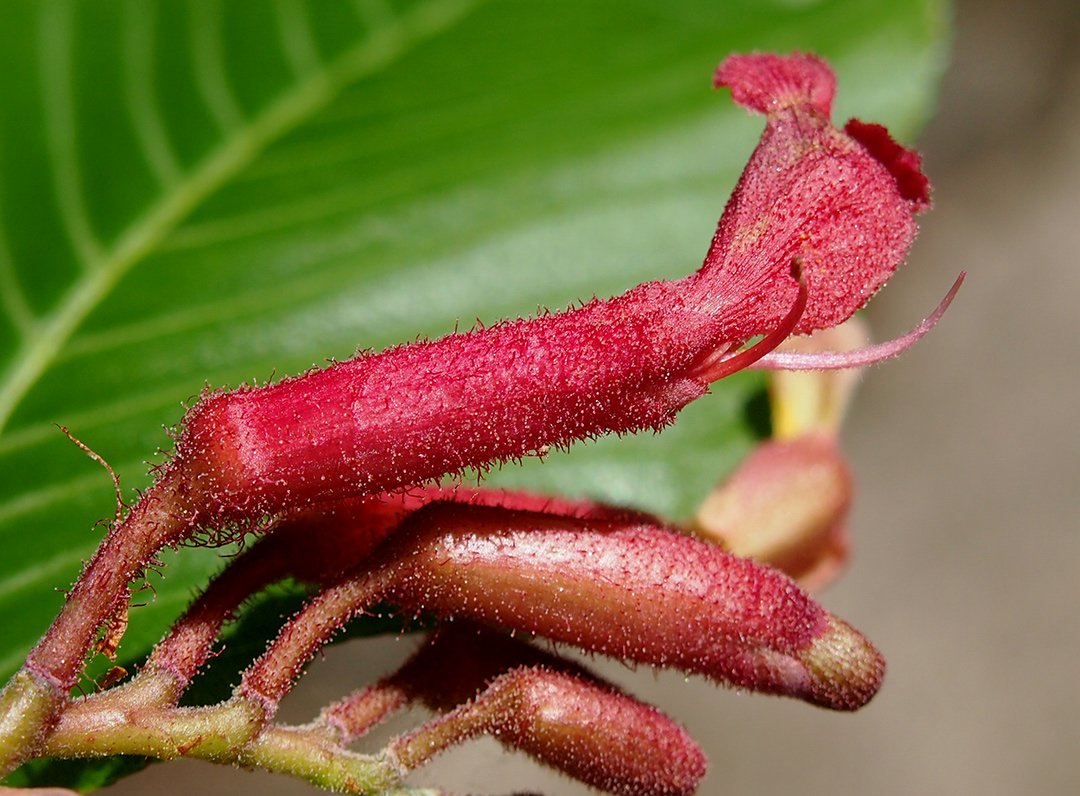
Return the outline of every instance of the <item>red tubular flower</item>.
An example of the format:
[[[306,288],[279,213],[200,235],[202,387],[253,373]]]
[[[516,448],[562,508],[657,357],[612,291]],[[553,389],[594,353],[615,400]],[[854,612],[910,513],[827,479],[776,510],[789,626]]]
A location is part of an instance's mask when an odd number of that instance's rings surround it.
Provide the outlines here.
[[[27,671],[63,692],[74,684],[80,663],[102,621],[124,604],[127,584],[161,547],[181,541],[202,527],[232,522],[255,524],[263,515],[284,513],[313,503],[401,489],[450,474],[610,432],[623,433],[668,425],[682,407],[706,392],[710,382],[764,357],[790,333],[837,324],[864,303],[901,261],[916,229],[911,216],[928,202],[916,156],[894,145],[879,128],[855,124],[847,136],[827,121],[834,80],[825,63],[808,55],[730,57],[718,70],[717,83],[730,87],[736,101],[767,116],[767,127],[721,219],[702,269],[678,281],[645,283],[614,299],[592,302],[578,309],[367,355],[267,387],[206,395],[188,414],[174,457],[153,487],[110,534],[72,590],[66,607],[27,660]],[[758,333],[766,338],[748,351],[732,353]]]
[[[446,503],[431,505],[411,516],[382,552],[394,571],[388,597],[405,607],[536,634],[625,660],[678,669],[753,690],[788,695],[833,709],[856,709],[876,694],[884,672],[884,660],[868,640],[809,598],[785,575],[691,538],[645,523],[583,520],[500,509],[486,509]]]
[[[390,490],[600,434],[663,427],[714,380],[749,364],[794,331],[805,332],[839,323],[861,306],[901,262],[916,232],[912,215],[929,202],[915,155],[894,145],[878,127],[854,125],[850,136],[831,126],[828,115],[835,84],[825,63],[808,55],[730,57],[717,72],[717,84],[731,87],[735,101],[767,115],[767,128],[727,207],[702,269],[683,280],[642,284],[623,295],[563,313],[499,324],[490,328],[364,356],[264,388],[208,395],[188,414],[172,472],[185,482],[200,522],[240,519],[350,494]],[[731,352],[759,333],[769,336],[751,355],[731,357]],[[791,276],[793,263],[801,269],[804,285]]]

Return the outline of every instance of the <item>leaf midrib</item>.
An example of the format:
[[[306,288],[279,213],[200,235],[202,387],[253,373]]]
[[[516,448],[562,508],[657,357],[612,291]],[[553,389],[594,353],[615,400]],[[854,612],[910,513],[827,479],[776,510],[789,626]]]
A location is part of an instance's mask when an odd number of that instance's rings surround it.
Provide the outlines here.
[[[208,198],[257,157],[269,145],[329,103],[346,86],[389,65],[406,52],[412,44],[449,28],[470,11],[478,0],[433,0],[370,32],[354,46],[316,70],[306,72],[280,96],[243,125],[230,132],[175,188],[154,202],[145,213],[135,219],[110,248],[102,254],[95,267],[84,270],[57,307],[38,321],[33,338],[24,338],[0,387],[0,434],[17,408],[88,314],[101,303],[128,271],[150,254],[163,239]]]

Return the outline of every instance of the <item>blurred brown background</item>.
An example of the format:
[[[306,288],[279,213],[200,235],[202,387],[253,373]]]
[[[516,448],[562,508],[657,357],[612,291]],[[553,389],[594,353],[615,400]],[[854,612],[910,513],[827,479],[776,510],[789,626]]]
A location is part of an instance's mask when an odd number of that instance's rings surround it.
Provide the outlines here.
[[[832,714],[787,701],[736,694],[678,676],[607,666],[607,674],[685,722],[709,754],[712,767],[701,794],[798,793],[805,794],[1060,794],[1080,792],[1080,527],[1080,436],[1075,408],[1080,386],[1080,344],[1076,326],[1080,293],[1080,5],[1073,0],[968,0],[957,7],[955,59],[942,91],[939,114],[921,141],[937,199],[906,271],[875,301],[871,318],[879,337],[903,330],[932,308],[959,270],[968,270],[970,278],[937,332],[901,360],[870,372],[844,434],[861,489],[853,523],[856,563],[843,580],[822,596],[826,605],[867,632],[889,657],[886,688],[868,708],[852,716]],[[415,777],[462,792],[578,794],[585,790],[483,741],[448,755]],[[413,641],[361,643],[331,650],[286,709],[295,720],[404,657]],[[221,770],[196,762],[157,767],[114,788],[114,794],[214,792],[291,794],[315,792],[289,779]]]

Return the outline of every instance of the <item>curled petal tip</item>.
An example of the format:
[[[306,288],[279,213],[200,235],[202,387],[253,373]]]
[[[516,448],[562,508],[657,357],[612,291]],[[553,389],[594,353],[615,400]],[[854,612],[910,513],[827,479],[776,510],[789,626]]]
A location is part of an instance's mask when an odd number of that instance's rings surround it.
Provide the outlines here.
[[[813,107],[827,117],[830,113],[836,85],[834,74],[825,61],[813,55],[795,53],[787,56],[765,53],[732,55],[721,63],[714,74],[714,87],[726,87],[731,90],[734,101],[743,107],[763,113],[770,113],[785,107],[800,106]]]
[[[820,706],[836,710],[856,710],[870,701],[880,688],[885,675],[885,661],[879,650],[860,633],[842,620],[830,616],[825,632],[814,639],[807,650],[799,656],[809,676],[807,700]]]
[[[931,188],[929,180],[922,170],[922,157],[915,151],[904,147],[894,140],[883,125],[863,122],[857,119],[850,119],[843,129],[849,136],[857,141],[877,160],[888,170],[896,182],[897,188],[902,198],[908,201],[915,212],[922,212],[931,206]]]

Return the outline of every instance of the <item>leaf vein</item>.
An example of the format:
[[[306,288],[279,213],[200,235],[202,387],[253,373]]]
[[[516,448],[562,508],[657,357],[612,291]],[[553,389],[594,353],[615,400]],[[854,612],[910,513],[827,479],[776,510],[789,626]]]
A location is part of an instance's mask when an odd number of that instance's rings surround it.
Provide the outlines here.
[[[16,272],[7,241],[6,224],[3,214],[3,207],[0,205],[0,297],[2,297],[2,305],[6,315],[12,322],[20,339],[20,346],[36,331],[37,325],[35,316],[29,304],[19,276]]]
[[[367,27],[374,29],[388,28],[394,21],[394,14],[385,0],[354,0],[354,5],[358,14]]]
[[[41,36],[39,60],[46,138],[52,164],[53,181],[64,226],[82,267],[87,270],[99,267],[102,259],[102,249],[88,216],[77,150],[77,132],[72,84],[72,59],[74,48],[73,23],[74,12],[68,0],[51,0],[43,5],[40,20]]]
[[[184,404],[178,397],[187,386],[171,383],[166,387],[126,396],[122,399],[116,399],[76,412],[65,414],[61,421],[66,426],[83,434],[87,431],[141,413],[161,409],[171,405],[180,407]],[[48,421],[35,421],[0,437],[0,457],[56,438],[59,433],[56,423]]]
[[[296,76],[301,78],[318,71],[323,65],[310,26],[310,20],[303,6],[296,0],[277,0],[276,4],[278,27],[283,50]]]
[[[192,53],[196,84],[214,120],[226,136],[238,136],[245,124],[244,114],[227,80],[222,38],[220,4],[211,6],[209,2],[192,1],[189,5],[191,22],[189,43]]]
[[[97,472],[72,478],[31,491],[26,491],[8,500],[0,501],[0,523],[50,505],[62,499],[69,498],[97,489],[105,489],[103,475]]]
[[[0,433],[5,428],[18,405],[55,358],[77,327],[132,267],[146,257],[197,206],[253,160],[268,145],[318,110],[350,82],[388,65],[403,54],[412,43],[451,26],[472,8],[476,0],[433,1],[416,7],[394,30],[373,32],[308,79],[292,84],[282,95],[211,151],[174,189],[152,204],[118,237],[97,268],[86,273],[72,285],[60,305],[41,321],[40,333],[22,347],[0,386]]]
[[[125,6],[124,53],[127,67],[124,71],[124,92],[142,154],[159,182],[167,190],[178,183],[182,176],[180,165],[169,139],[153,87],[154,73],[153,56],[156,33],[156,23],[153,6],[140,0],[129,0]]]
[[[5,599],[19,591],[36,586],[44,581],[53,582],[57,575],[72,569],[81,562],[88,553],[88,550],[69,551],[29,567],[20,569],[17,573],[0,580],[0,600]],[[0,671],[7,668],[0,663]]]

